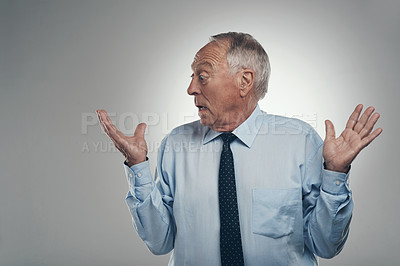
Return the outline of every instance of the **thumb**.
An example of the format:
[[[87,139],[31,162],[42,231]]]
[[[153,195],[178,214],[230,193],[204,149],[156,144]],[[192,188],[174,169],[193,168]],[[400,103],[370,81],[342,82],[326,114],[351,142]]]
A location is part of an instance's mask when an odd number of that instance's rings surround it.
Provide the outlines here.
[[[336,138],[335,135],[335,131],[333,123],[329,120],[325,120],[325,124],[326,132],[325,140],[335,139]]]
[[[146,123],[142,123],[138,124],[135,130],[134,135],[136,137],[144,138],[144,135],[146,127],[147,126]]]

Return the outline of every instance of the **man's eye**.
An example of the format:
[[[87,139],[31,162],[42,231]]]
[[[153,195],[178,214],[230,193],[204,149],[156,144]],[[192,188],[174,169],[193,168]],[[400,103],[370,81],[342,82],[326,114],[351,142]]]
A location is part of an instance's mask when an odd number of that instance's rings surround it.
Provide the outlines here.
[[[199,75],[199,79],[203,81],[204,79],[205,81],[206,77],[202,75]]]

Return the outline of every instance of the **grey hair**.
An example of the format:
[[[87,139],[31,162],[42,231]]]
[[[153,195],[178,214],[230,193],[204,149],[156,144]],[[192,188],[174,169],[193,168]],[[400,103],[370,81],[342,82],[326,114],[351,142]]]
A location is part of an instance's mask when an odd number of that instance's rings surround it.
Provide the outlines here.
[[[254,89],[257,98],[262,100],[267,92],[269,79],[271,70],[268,55],[258,41],[253,38],[250,34],[235,32],[228,32],[215,35],[210,37],[210,42],[230,41],[226,57],[230,70],[231,74],[235,74],[242,69],[249,68],[255,71]]]

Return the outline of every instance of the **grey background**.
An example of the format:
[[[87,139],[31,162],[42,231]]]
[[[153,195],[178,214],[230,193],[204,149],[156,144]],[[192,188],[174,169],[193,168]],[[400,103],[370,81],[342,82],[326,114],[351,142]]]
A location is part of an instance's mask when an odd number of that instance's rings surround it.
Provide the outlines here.
[[[119,127],[129,132],[138,121],[150,121],[146,136],[150,151],[149,155],[153,170],[157,145],[169,130],[185,121],[197,119],[192,97],[186,94],[191,72],[190,65],[195,52],[206,43],[210,35],[227,31],[249,32],[264,46],[270,57],[272,68],[270,91],[260,105],[266,112],[298,117],[310,122],[324,138],[324,119],[332,119],[339,134],[356,103],[375,106],[382,116],[379,124],[384,130],[383,134],[360,155],[352,165],[351,184],[356,205],[349,239],[341,254],[331,260],[321,260],[321,265],[399,265],[398,253],[400,249],[399,216],[398,138],[399,122],[398,116],[400,48],[400,5],[398,1],[278,1],[108,1],[8,1],[0,0],[0,170],[0,265],[166,265],[169,256],[153,256],[134,231],[124,199],[128,188],[124,175],[121,155],[109,146],[109,141],[93,118],[95,109],[103,108],[112,113]]]

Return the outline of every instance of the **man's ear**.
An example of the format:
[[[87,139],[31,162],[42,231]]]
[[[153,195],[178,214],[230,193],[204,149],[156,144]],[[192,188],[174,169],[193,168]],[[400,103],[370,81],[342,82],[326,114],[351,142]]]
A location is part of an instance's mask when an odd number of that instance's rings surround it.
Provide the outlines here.
[[[242,69],[244,70],[240,71],[239,81],[240,95],[242,97],[246,97],[251,90],[253,89],[254,84],[255,72],[251,69]]]

